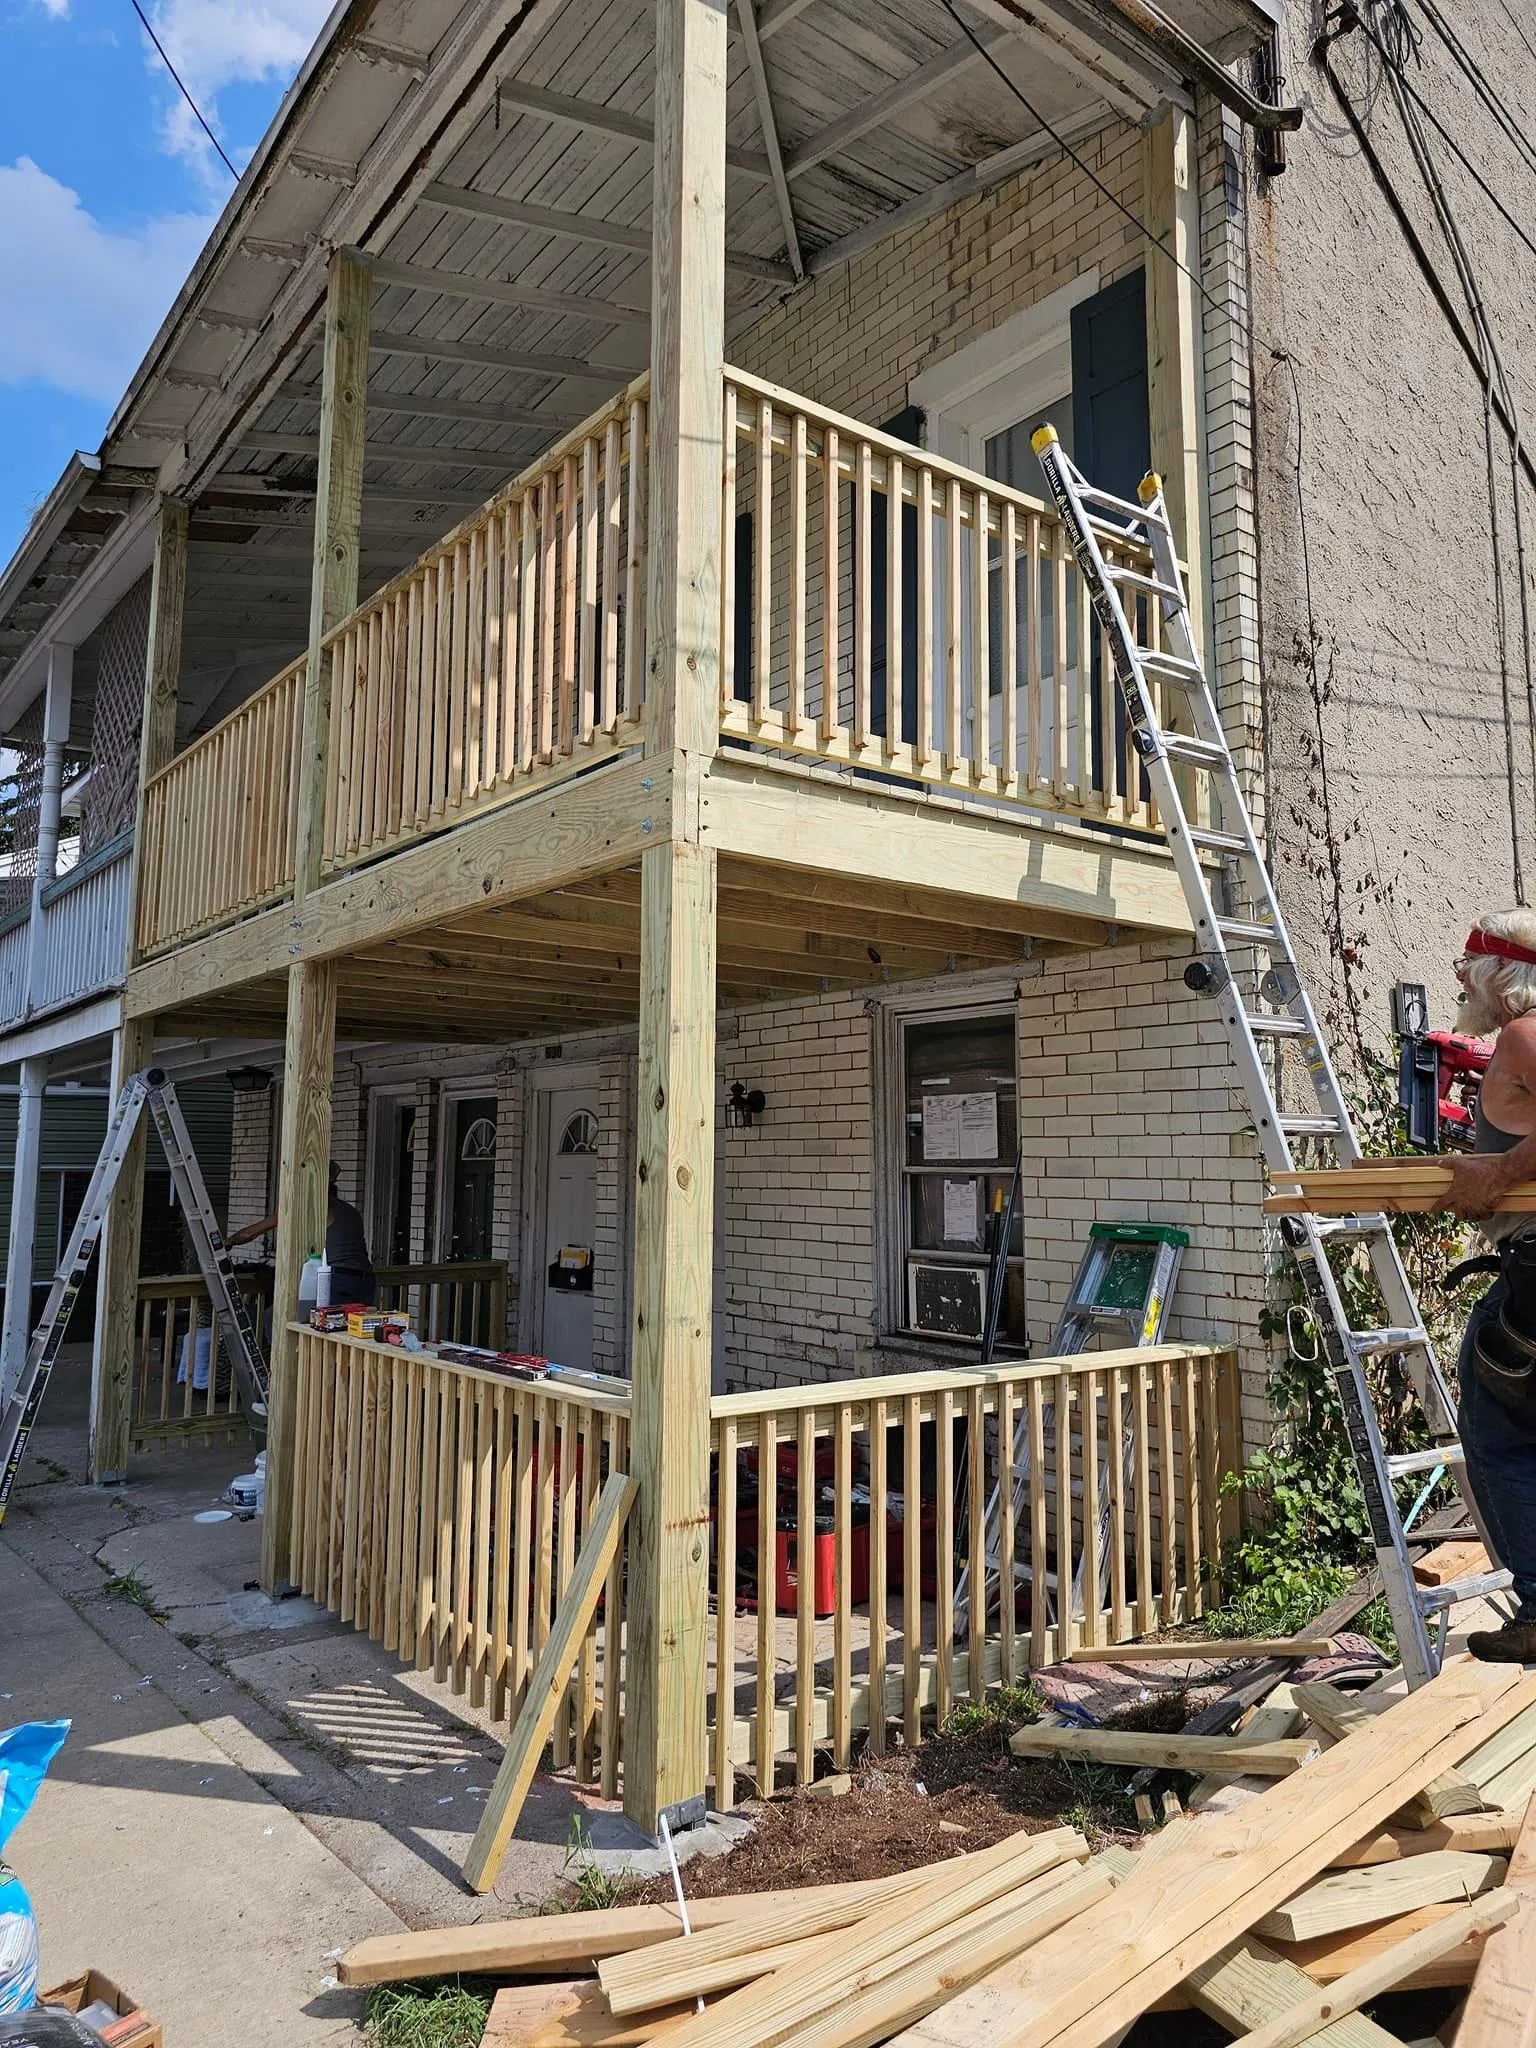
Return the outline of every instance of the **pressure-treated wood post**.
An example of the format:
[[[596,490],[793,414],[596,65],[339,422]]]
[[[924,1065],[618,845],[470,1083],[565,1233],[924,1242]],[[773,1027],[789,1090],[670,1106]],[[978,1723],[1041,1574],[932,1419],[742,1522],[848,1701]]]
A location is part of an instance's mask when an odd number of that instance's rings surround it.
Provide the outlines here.
[[[647,751],[670,777],[672,826],[668,839],[643,855],[636,1182],[631,1470],[639,1486],[631,1526],[624,1760],[625,1813],[651,1831],[661,1809],[705,1788],[714,1151],[716,892],[714,851],[698,843],[698,786],[718,733],[726,0],[657,0],[647,711]]]
[[[45,1090],[49,1061],[46,1057],[21,1061],[13,1167],[3,1330],[0,1340],[0,1406],[19,1383],[30,1341],[33,1268]]]
[[[90,1477],[97,1484],[121,1482],[127,1474],[147,1127],[142,1120],[125,1157],[108,1212],[98,1256],[97,1314],[93,1353],[89,1454]],[[166,497],[158,508],[151,588],[139,780],[130,885],[126,964],[133,967],[140,958],[142,863],[147,785],[174,757],[189,543],[189,506]],[[114,1034],[111,1085],[114,1104],[127,1075],[151,1063],[154,1045],[153,1019],[126,1020]]]
[[[1175,536],[1186,563],[1190,614],[1203,644],[1209,644],[1207,602],[1202,323],[1197,279],[1201,269],[1200,211],[1195,123],[1191,116],[1171,106],[1143,135],[1147,217],[1160,246],[1147,252],[1146,270],[1151,465],[1161,474]]]
[[[300,756],[294,899],[296,907],[320,881],[330,721],[330,660],[323,640],[356,605],[358,595],[367,359],[371,306],[371,266],[357,251],[343,249],[331,258],[325,321],[309,639]],[[335,1031],[336,969],[331,962],[299,961],[289,969],[274,1263],[274,1295],[261,1579],[269,1593],[290,1580],[296,1348],[290,1328],[304,1259],[323,1250],[326,1229]]]

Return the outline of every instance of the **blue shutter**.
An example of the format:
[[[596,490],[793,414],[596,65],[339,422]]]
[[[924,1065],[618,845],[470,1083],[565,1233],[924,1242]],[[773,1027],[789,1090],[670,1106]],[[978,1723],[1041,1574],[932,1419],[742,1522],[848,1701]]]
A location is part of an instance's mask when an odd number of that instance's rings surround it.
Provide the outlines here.
[[[1134,501],[1137,486],[1151,466],[1144,270],[1137,270],[1075,307],[1071,315],[1071,344],[1074,457],[1077,464],[1096,486]]]

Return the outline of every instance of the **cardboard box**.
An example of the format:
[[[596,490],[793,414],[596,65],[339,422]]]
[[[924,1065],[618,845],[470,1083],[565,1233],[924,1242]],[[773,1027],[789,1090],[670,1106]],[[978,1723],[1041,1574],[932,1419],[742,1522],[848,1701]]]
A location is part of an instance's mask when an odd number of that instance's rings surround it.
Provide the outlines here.
[[[116,2023],[103,2031],[100,2036],[105,2048],[163,2048],[163,2030],[133,1999],[102,1973],[90,1971],[43,1992],[39,2002],[43,2005],[59,2006],[76,2015],[97,2002],[108,2005],[119,2017]]]

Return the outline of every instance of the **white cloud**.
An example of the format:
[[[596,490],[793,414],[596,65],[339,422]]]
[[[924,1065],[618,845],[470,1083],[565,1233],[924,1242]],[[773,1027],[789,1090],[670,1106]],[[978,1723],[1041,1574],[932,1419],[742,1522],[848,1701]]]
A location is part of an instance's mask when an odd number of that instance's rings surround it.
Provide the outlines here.
[[[151,11],[155,32],[189,92],[238,165],[254,138],[230,139],[219,117],[219,93],[227,85],[275,82],[285,87],[296,73],[329,12],[329,0],[165,0]],[[203,132],[171,80],[167,82],[175,96],[164,119],[167,147],[204,169],[218,168]],[[146,40],[149,64],[159,71],[159,60]]]
[[[56,19],[66,18],[70,11],[70,0],[37,0],[47,14]]]
[[[7,281],[0,299],[0,384],[39,382],[65,393],[111,405],[119,398],[212,227],[212,215],[179,214],[148,219],[139,230],[119,233],[105,228],[81,205],[78,195],[23,156],[12,166],[0,165],[0,273]]]

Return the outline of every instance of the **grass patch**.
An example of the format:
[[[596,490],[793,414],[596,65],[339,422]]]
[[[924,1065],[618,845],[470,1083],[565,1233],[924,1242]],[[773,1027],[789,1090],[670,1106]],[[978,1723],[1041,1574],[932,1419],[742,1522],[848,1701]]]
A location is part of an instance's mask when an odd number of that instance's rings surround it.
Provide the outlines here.
[[[1134,1800],[1126,1788],[1125,1769],[1058,1756],[1051,1761],[1069,1785],[1075,1803],[1061,1816],[1064,1823],[1079,1829],[1094,1850],[1108,1833],[1122,1833],[1136,1826]]]
[[[157,1622],[164,1622],[167,1614],[157,1606],[151,1586],[133,1571],[111,1575],[104,1583],[103,1592],[137,1606]]]
[[[493,1988],[474,1980],[456,1978],[374,1986],[367,1997],[363,2026],[371,2048],[478,2048],[494,1996]]]
[[[1004,1735],[1019,1725],[1037,1720],[1050,1704],[1032,1683],[1001,1688],[977,1702],[962,1704],[951,1713],[938,1732],[941,1738],[962,1740],[996,1729]]]
[[[565,1897],[551,1900],[545,1907],[547,1914],[604,1910],[618,1903],[626,1888],[626,1878],[606,1872],[598,1864],[591,1846],[590,1836],[579,1813],[574,1813],[568,1831],[564,1875],[569,1891]]]

